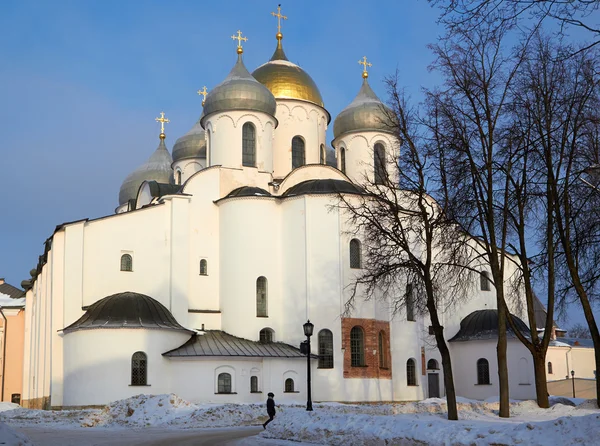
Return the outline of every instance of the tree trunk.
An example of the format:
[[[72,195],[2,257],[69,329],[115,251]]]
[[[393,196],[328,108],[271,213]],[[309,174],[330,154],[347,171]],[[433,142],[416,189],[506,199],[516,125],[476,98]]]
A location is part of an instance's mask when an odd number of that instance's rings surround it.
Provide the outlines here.
[[[500,304],[498,307],[498,331],[497,354],[498,368],[499,390],[499,399],[500,405],[499,416],[505,418],[510,417],[509,396],[509,382],[508,377],[507,354],[506,313],[504,305]]]
[[[587,297],[587,293],[584,291],[582,286],[578,283],[577,289],[584,312],[585,317],[589,327],[595,352],[595,370],[600,371],[600,335],[598,327],[595,320],[589,300]],[[600,380],[597,375],[595,380],[596,384],[596,404],[600,409]]]
[[[549,408],[548,390],[547,386],[546,371],[546,350],[542,351],[536,350],[532,355],[534,366],[534,371],[536,391],[536,397],[539,408]]]

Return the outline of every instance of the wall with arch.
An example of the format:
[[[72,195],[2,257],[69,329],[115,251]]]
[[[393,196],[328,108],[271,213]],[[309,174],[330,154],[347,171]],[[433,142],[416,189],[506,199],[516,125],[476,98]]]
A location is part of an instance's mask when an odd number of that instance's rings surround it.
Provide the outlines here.
[[[181,185],[186,182],[189,178],[197,172],[207,167],[207,162],[206,158],[186,158],[175,161],[173,164],[175,183]],[[178,182],[178,175],[179,171],[181,174],[181,182]]]

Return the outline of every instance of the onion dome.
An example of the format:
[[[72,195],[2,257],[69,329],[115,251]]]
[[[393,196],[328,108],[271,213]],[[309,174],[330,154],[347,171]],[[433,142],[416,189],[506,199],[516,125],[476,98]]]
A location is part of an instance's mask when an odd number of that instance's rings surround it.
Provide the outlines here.
[[[389,131],[388,123],[390,110],[383,104],[371,88],[368,82],[366,72],[363,72],[363,85],[354,100],[337,116],[334,122],[334,138],[337,138],[347,133],[363,131]]]
[[[310,76],[301,68],[288,60],[282,47],[282,34],[278,33],[276,37],[278,41],[276,50],[270,60],[256,69],[252,74],[260,83],[266,86],[277,99],[296,99],[310,102],[324,108],[322,96],[316,84]]]
[[[202,128],[200,122],[201,117],[191,129],[184,135],[177,139],[173,147],[173,162],[183,159],[192,158],[206,158],[206,147],[205,132]]]
[[[243,64],[241,52],[238,49],[238,59],[235,65],[223,82],[210,91],[206,97],[204,105],[204,115],[199,122],[203,125],[207,117],[214,113],[235,110],[245,110],[262,112],[274,117],[276,109],[276,104],[275,99],[269,90],[251,75]]]
[[[161,132],[159,146],[146,163],[139,167],[126,177],[120,188],[119,197],[119,205],[123,205],[132,199],[136,198],[140,186],[143,181],[155,181],[159,183],[173,183],[173,170],[171,167],[173,160],[164,142],[165,134]]]

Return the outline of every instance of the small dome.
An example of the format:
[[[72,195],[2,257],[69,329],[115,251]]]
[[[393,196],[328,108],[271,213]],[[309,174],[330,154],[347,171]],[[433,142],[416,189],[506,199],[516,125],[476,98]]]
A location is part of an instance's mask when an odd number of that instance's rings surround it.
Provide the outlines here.
[[[85,314],[72,324],[64,329],[65,333],[86,329],[145,328],[150,329],[165,329],[191,332],[180,325],[166,307],[159,302],[149,296],[133,292],[124,292],[104,297],[87,308]]]
[[[202,128],[199,119],[194,126],[184,135],[177,139],[173,147],[173,162],[183,159],[190,158],[206,158],[206,147],[205,132]]]
[[[459,341],[482,340],[497,339],[498,333],[498,311],[494,309],[487,309],[483,310],[478,310],[471,313],[461,320],[459,332],[449,341]],[[512,315],[513,320],[520,332],[529,337],[529,328],[521,319],[516,316]],[[507,337],[516,337],[507,321]]]
[[[244,65],[242,59],[242,55],[238,53],[238,58],[237,62],[229,74],[222,83],[215,87],[206,97],[204,105],[204,117],[201,118],[201,124],[204,124],[206,117],[214,113],[235,110],[245,110],[262,112],[275,117],[276,105],[275,99],[269,90],[255,79],[248,71]]]
[[[278,38],[278,42],[277,47],[270,61],[257,68],[252,74],[259,82],[267,87],[277,99],[297,99],[307,101],[324,108],[322,96],[314,80],[301,68],[288,60],[282,48],[281,39]]]
[[[341,193],[356,194],[360,194],[363,192],[357,186],[345,180],[333,179],[314,179],[301,182],[289,188],[282,195],[282,197],[290,197],[308,194],[336,194]]]
[[[152,180],[161,183],[173,183],[173,169],[170,167],[173,161],[171,156],[165,145],[163,137],[161,138],[159,146],[146,163],[139,167],[126,177],[120,188],[119,197],[119,205],[123,205],[132,199],[136,198],[140,186],[143,181]]]
[[[258,187],[246,186],[242,186],[231,191],[225,198],[242,197],[258,196],[265,197],[273,197],[270,193],[264,189]]]
[[[334,139],[347,133],[362,131],[389,131],[387,124],[389,117],[386,113],[390,111],[379,99],[370,86],[366,78],[364,78],[362,86],[358,94],[355,98],[336,118],[334,122]]]

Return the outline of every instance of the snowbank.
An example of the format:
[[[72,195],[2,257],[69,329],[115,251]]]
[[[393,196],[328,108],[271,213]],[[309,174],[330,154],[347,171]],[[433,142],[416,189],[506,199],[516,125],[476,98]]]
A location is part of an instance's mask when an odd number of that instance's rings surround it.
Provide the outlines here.
[[[7,410],[12,410],[22,407],[19,405],[14,403],[6,402],[0,402],[0,412],[9,411]]]
[[[0,444],[7,446],[33,446],[33,443],[24,435],[16,432],[4,423],[0,422]]]

